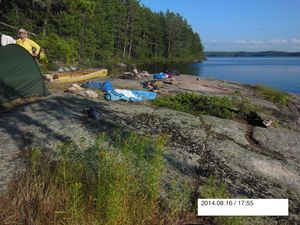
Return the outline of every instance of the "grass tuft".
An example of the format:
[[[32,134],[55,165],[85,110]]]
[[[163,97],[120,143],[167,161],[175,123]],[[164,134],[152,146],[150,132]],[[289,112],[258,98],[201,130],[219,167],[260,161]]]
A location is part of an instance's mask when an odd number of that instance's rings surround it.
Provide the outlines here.
[[[287,93],[283,92],[279,90],[273,89],[273,88],[262,85],[256,85],[255,88],[257,95],[261,96],[267,99],[268,100],[272,101],[272,102],[280,105],[286,107],[288,104],[291,96]]]
[[[26,170],[16,175],[7,195],[1,196],[0,211],[0,219],[5,224],[95,224],[149,224],[157,214],[159,197],[161,185],[161,176],[163,169],[163,147],[165,143],[165,138],[154,139],[149,137],[142,137],[132,133],[124,137],[118,131],[112,140],[104,133],[99,136],[94,144],[86,148],[71,143],[61,145],[55,160],[49,158],[39,149],[33,149],[30,156]]]

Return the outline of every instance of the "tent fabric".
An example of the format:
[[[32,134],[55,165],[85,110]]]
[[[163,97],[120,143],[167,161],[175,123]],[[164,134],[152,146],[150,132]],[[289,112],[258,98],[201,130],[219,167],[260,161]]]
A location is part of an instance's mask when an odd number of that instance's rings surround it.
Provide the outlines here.
[[[42,96],[46,96],[50,94],[45,85],[39,68],[36,62],[32,56],[23,48],[15,44],[11,44],[4,46],[0,46],[0,103],[8,102],[19,98],[32,97]]]

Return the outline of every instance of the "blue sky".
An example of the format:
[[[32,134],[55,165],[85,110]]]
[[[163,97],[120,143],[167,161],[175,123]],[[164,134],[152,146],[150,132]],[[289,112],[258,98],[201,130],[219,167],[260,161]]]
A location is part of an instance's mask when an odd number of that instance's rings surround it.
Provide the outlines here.
[[[188,23],[192,26],[194,31],[199,33],[206,51],[261,51],[268,50],[291,51],[300,51],[300,0],[142,0],[139,2],[154,11],[161,11],[165,12],[167,9],[180,14],[187,19]]]

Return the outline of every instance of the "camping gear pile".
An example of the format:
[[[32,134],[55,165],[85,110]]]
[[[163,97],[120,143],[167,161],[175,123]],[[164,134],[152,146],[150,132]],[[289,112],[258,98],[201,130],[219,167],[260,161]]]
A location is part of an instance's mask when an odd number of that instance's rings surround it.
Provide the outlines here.
[[[156,97],[156,93],[148,91],[138,90],[116,89],[114,89],[111,82],[109,81],[99,82],[101,81],[91,81],[83,83],[80,87],[78,84],[73,84],[68,88],[67,92],[71,93],[75,93],[85,97],[96,98],[99,96],[98,92],[104,92],[105,94],[105,99],[111,101],[119,100],[123,100],[133,102],[138,102],[148,100],[154,100]],[[84,88],[90,89],[92,90],[84,90]]]
[[[163,86],[163,82],[160,80],[151,80],[149,81],[145,81],[141,83],[143,86],[143,88],[145,88],[149,90],[149,91],[158,92],[159,89]]]
[[[68,88],[66,92],[71,93],[77,93],[77,94],[82,96],[84,97],[93,98],[97,98],[99,96],[97,92],[89,90],[86,90],[78,85],[78,84],[74,83],[76,84],[73,84]]]
[[[154,79],[158,79],[173,78],[175,76],[180,76],[180,73],[178,71],[174,70],[170,71],[162,72],[154,74],[153,73],[153,77]]]
[[[153,74],[153,78],[156,79],[160,79],[171,78],[174,76],[164,73],[160,72],[162,73]]]
[[[121,76],[121,78],[126,79],[139,79],[148,78],[152,75],[146,71],[144,71],[138,72],[137,69],[134,69],[133,72],[124,72]]]
[[[174,71],[163,73],[162,71],[161,73],[153,74],[153,80],[141,82],[142,86],[150,91],[156,92],[164,85],[162,84],[176,85],[177,83],[176,78],[173,76],[178,76],[180,75],[179,72],[174,70]]]

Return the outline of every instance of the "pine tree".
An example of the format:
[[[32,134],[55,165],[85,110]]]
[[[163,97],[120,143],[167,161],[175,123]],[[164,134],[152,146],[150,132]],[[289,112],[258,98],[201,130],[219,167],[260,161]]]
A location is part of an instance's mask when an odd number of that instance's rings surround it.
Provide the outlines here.
[[[203,59],[203,48],[199,34],[195,33],[186,20],[180,15],[170,11],[155,13],[145,6],[141,6],[138,0],[30,0],[26,1],[14,0],[0,0],[0,21],[10,24],[17,27],[22,27],[38,35],[33,38],[45,48],[51,60],[67,62],[77,62],[81,65],[89,66],[122,61],[140,61],[144,62],[148,61],[183,60],[196,60]],[[16,38],[16,30],[1,27],[2,32],[4,31]]]

